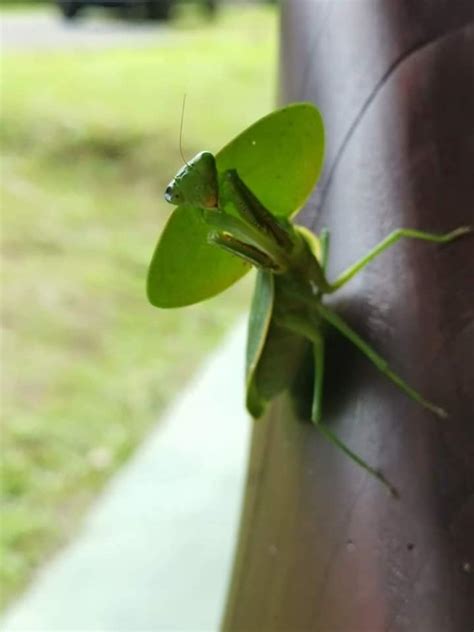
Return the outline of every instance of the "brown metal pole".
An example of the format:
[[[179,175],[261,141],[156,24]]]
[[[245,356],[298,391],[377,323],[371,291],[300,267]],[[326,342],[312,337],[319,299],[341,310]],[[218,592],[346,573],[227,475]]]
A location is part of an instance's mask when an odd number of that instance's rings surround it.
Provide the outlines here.
[[[332,302],[335,308],[388,359],[389,363],[415,387],[448,410],[451,417],[443,423],[405,397],[348,344],[330,338],[324,419],[352,448],[382,470],[400,489],[401,500],[390,499],[384,488],[327,443],[310,424],[296,417],[288,396],[280,397],[265,420],[255,424],[240,539],[224,625],[228,631],[453,632],[474,630],[474,237],[469,237],[444,247],[418,242],[402,242],[375,261]],[[326,225],[331,231],[330,277],[352,263],[393,229],[403,226],[441,232],[474,222],[474,5],[471,0],[338,0],[287,0],[282,10],[281,102],[311,100],[323,110],[328,136],[325,174],[312,200],[300,218],[316,230]]]

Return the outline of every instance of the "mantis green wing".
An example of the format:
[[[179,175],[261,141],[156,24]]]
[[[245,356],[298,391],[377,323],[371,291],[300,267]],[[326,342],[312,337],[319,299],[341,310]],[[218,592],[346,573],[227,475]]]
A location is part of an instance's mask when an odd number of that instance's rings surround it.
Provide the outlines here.
[[[259,361],[269,332],[274,302],[274,282],[273,275],[265,270],[258,270],[256,282],[251,306],[248,329],[246,359],[247,410],[255,417],[260,417],[263,412],[266,400],[259,391],[255,377]]]
[[[247,408],[252,415],[257,418],[263,414],[266,404],[284,390],[290,388],[307,351],[309,341],[301,334],[280,325],[274,317],[274,312],[276,288],[274,275],[268,271],[258,270],[256,283],[251,307],[247,343],[247,364],[246,368]],[[295,228],[302,235],[314,257],[324,263],[320,240],[306,228],[299,226]],[[281,304],[281,294],[279,309],[285,311],[285,306]]]
[[[247,399],[246,403],[248,411],[256,418],[260,417],[263,413],[267,403],[284,390],[290,387],[297,370],[301,363],[307,348],[307,340],[302,336],[291,331],[287,328],[280,326],[273,318],[273,312],[275,296],[275,285],[273,273],[259,269],[251,307],[247,343],[246,381],[247,389]]]
[[[222,149],[215,157],[219,175],[228,169],[236,169],[241,177],[252,191],[275,216],[289,217],[299,210],[310,194],[319,176],[323,160],[324,146],[324,129],[320,113],[311,103],[300,103],[285,107],[266,116],[248,128]],[[174,210],[167,223],[154,253],[148,276],[147,289],[150,302],[157,307],[178,307],[196,303],[219,293],[241,278],[251,267],[238,258],[207,242],[209,228],[203,219],[201,209],[184,206],[179,206]],[[232,200],[224,200],[224,205]]]

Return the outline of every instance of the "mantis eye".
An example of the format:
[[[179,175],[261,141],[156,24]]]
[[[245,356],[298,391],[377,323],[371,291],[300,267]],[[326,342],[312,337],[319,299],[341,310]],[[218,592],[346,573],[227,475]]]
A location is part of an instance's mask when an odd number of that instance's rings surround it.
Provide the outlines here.
[[[167,186],[167,187],[164,194],[165,200],[170,203],[173,203],[173,188],[172,184],[171,184]]]

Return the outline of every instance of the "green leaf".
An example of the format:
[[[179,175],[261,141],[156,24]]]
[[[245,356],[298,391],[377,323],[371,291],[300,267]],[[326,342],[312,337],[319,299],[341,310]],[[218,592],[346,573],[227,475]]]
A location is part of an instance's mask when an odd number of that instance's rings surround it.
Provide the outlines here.
[[[310,195],[321,171],[324,149],[324,129],[320,113],[311,103],[297,103],[276,111],[259,120],[223,148],[216,156],[217,166],[219,173],[234,167],[244,181],[273,215],[289,217],[298,211]],[[208,227],[200,217],[200,210],[182,206],[175,209],[166,225],[152,259],[149,271],[147,289],[150,302],[159,307],[177,307],[195,303],[219,293],[231,285],[248,271],[250,266],[242,262],[239,258],[220,250],[217,246],[207,244]]]

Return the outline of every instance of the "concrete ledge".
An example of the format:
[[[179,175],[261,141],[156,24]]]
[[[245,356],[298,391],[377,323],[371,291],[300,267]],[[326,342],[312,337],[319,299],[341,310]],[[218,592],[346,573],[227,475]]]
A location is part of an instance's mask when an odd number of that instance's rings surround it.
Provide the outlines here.
[[[244,355],[246,328],[242,322],[231,334],[220,349],[213,355],[178,401],[172,406],[142,447],[114,479],[86,520],[81,535],[41,573],[29,591],[7,614],[2,627],[5,632],[101,631],[126,632],[171,631],[209,631],[218,629],[226,596],[237,534],[245,477],[250,425],[244,406]]]

